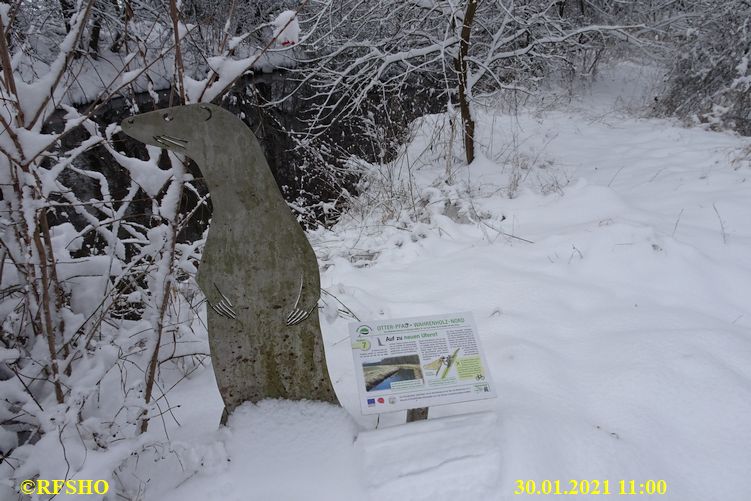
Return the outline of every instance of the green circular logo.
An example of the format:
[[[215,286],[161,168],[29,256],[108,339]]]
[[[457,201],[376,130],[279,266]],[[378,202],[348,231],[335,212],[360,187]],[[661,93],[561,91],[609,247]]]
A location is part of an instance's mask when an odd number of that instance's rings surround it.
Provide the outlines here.
[[[369,326],[365,325],[362,325],[356,329],[356,332],[361,336],[366,336],[370,334],[372,330]]]

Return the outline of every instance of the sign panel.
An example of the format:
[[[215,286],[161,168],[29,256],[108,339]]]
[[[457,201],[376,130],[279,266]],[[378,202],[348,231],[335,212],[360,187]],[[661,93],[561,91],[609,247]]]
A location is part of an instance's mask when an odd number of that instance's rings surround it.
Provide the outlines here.
[[[483,399],[494,398],[496,394],[477,335],[477,331],[472,313],[463,313],[363,322],[354,322],[349,324],[356,378],[359,390],[361,410],[364,415]]]

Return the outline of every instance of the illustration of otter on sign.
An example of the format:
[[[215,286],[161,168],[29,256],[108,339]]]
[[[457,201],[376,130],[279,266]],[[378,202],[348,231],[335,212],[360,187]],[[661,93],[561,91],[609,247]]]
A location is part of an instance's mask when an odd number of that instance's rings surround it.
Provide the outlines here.
[[[225,416],[244,401],[256,402],[265,398],[307,399],[337,402],[327,371],[317,305],[320,293],[320,280],[316,256],[303,231],[285,202],[271,172],[258,142],[249,128],[238,118],[218,106],[207,104],[194,104],[150,112],[126,119],[122,125],[123,132],[139,141],[183,154],[193,159],[200,168],[211,194],[213,214],[197,280],[210,305],[207,309],[210,351],[217,382],[225,405]]]

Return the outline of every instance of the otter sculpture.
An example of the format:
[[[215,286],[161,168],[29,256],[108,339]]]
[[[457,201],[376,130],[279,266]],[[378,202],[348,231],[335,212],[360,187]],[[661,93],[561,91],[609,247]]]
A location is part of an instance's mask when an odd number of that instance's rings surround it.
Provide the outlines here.
[[[139,141],[183,154],[193,159],[201,170],[211,194],[213,215],[198,274],[197,281],[207,299],[209,342],[214,371],[225,408],[222,423],[231,411],[245,401],[256,402],[265,398],[307,399],[337,402],[327,370],[317,308],[320,291],[320,280],[316,256],[305,235],[283,198],[255,136],[241,120],[218,106],[207,104],[193,104],[146,113],[126,119],[122,125],[123,132]]]

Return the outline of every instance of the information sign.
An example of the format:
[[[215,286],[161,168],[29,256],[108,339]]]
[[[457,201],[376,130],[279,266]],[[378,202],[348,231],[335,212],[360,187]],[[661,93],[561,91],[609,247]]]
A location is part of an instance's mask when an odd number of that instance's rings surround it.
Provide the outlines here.
[[[496,396],[494,388],[480,344],[472,312],[363,322],[349,323],[356,377],[359,390],[361,410],[364,415],[491,398]]]

